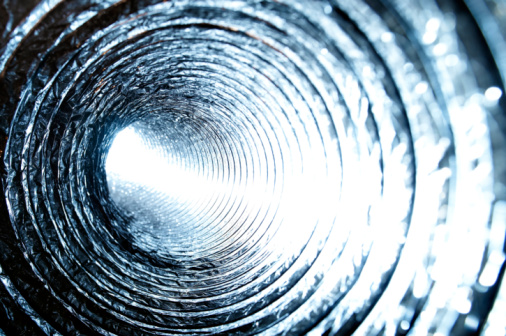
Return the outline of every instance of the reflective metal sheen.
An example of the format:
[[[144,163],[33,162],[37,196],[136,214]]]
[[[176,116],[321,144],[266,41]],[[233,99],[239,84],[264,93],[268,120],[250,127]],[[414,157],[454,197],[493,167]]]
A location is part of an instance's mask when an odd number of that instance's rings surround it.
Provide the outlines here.
[[[0,204],[0,335],[506,335],[505,235],[506,231],[506,121],[504,92],[506,83],[506,2],[502,0],[275,0],[171,0],[50,0],[18,2],[7,0],[0,4],[0,141],[2,196]]]

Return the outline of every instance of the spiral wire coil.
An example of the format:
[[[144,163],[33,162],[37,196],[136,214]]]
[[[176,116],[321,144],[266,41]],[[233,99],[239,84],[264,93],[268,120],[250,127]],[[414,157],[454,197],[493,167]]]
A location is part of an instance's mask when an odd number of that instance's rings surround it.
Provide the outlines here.
[[[506,222],[506,130],[504,90],[506,82],[506,1],[394,0],[265,1],[219,0],[130,1],[126,0],[47,0],[23,5],[5,2],[0,8],[3,33],[0,45],[0,149],[4,200],[0,206],[0,334],[12,335],[253,335],[505,335],[506,286],[504,282]]]

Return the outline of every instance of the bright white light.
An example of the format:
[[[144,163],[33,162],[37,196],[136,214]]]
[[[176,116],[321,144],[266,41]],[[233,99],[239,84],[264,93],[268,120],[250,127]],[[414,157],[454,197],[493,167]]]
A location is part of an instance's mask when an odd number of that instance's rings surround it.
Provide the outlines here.
[[[431,44],[436,41],[437,37],[437,33],[436,33],[432,31],[428,31],[423,35],[422,39],[423,43],[428,45]]]
[[[434,46],[433,51],[434,55],[439,56],[440,56],[444,55],[447,51],[448,50],[448,46],[444,43],[438,43],[438,44]]]
[[[474,315],[468,315],[465,320],[465,324],[468,328],[473,330],[477,330],[479,327],[480,320]]]
[[[437,31],[440,27],[441,23],[439,19],[435,18],[432,18],[428,20],[426,24],[426,29],[429,31]]]
[[[502,251],[493,251],[490,256],[479,278],[479,282],[482,286],[487,287],[494,285],[500,272],[500,270],[505,260],[504,252],[503,254]]]
[[[161,194],[172,199],[195,199],[196,195],[200,197],[205,197],[214,192],[222,192],[226,187],[224,184],[210,181],[200,176],[194,171],[189,170],[174,163],[161,151],[146,145],[141,136],[137,133],[133,127],[128,127],[118,133],[113,142],[109,151],[106,161],[106,170],[108,178],[113,178],[119,181],[136,184],[137,185]]]
[[[423,81],[416,85],[415,90],[416,93],[420,95],[424,93],[428,90],[428,86],[427,82]]]
[[[405,330],[409,330],[410,326],[410,323],[408,321],[404,320],[402,322],[401,320],[400,327],[401,329]]]
[[[174,160],[171,155],[163,150],[163,142],[154,147],[145,141],[150,137],[134,126],[130,126],[119,132],[114,139],[108,154],[105,167],[112,199],[127,211],[142,214],[142,222],[131,224],[140,227],[139,232],[150,232],[152,226],[157,227],[151,231],[158,238],[164,238],[161,242],[156,241],[151,244],[161,249],[171,249],[171,244],[178,245],[177,237],[163,235],[180,230],[177,223],[166,226],[167,220],[166,214],[170,212],[173,206],[212,204],[215,200],[232,199],[237,201],[222,203],[229,207],[219,211],[230,215],[232,219],[220,220],[217,224],[225,233],[230,225],[242,225],[242,221],[247,221],[246,217],[232,216],[235,212],[256,214],[269,204],[277,202],[277,214],[289,223],[279,230],[279,235],[286,246],[285,252],[299,247],[309,237],[315,223],[314,214],[324,218],[333,217],[333,205],[337,201],[334,187],[326,182],[326,177],[322,174],[309,175],[304,177],[299,173],[294,176],[285,175],[283,193],[260,175],[255,180],[243,179],[238,183],[232,175],[221,178],[212,178],[197,169],[179,164],[180,160]],[[212,211],[207,214],[204,210],[194,222],[184,224],[195,225],[214,222]],[[150,239],[137,235],[134,240]],[[133,194],[135,190],[141,190],[143,195]],[[309,199],[304,195],[316,195],[320,195]],[[195,231],[195,239],[203,238]],[[160,218],[164,219],[164,223],[158,223]],[[240,224],[233,224],[240,219]],[[187,238],[181,236],[181,241]],[[185,232],[192,229],[185,228]]]
[[[386,32],[382,34],[381,37],[382,42],[387,43],[393,41],[394,37],[394,35],[393,34],[389,32]]]
[[[472,305],[470,300],[469,299],[469,290],[464,288],[459,288],[456,293],[454,298],[453,299],[453,306],[455,310],[464,315],[469,313],[471,309]]]
[[[117,134],[109,151],[106,161],[106,171],[108,176],[111,174],[117,175],[120,179],[149,186],[156,186],[158,179],[163,172],[166,164],[158,154],[146,147],[138,133],[132,128],[128,127]]]
[[[489,88],[485,91],[485,98],[490,101],[496,101],[501,98],[502,94],[503,94],[501,89],[497,87],[494,86]]]
[[[459,62],[460,60],[458,56],[454,54],[450,54],[445,57],[445,65],[449,67],[451,67],[456,66]]]

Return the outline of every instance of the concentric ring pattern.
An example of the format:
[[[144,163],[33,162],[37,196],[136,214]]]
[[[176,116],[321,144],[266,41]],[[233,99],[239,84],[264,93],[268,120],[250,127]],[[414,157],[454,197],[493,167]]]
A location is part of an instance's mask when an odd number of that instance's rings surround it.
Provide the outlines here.
[[[506,223],[504,85],[506,81],[506,4],[502,1],[397,0],[273,1],[150,1],[71,1],[47,0],[38,4],[0,4],[3,34],[0,59],[2,184],[5,198],[1,205],[0,250],[0,334],[12,335],[208,335],[367,335],[500,335],[505,326],[506,284],[501,284],[504,272]]]

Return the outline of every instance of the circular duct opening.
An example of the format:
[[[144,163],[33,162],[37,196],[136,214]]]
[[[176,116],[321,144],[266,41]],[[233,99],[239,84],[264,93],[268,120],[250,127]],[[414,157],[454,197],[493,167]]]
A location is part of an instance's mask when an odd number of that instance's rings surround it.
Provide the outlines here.
[[[0,6],[0,17],[5,19],[0,60],[0,118],[3,200],[0,206],[0,327],[8,334],[198,335],[307,334],[413,334],[464,335],[497,330],[504,326],[504,254],[506,208],[504,90],[504,23],[500,3],[476,1],[235,1],[46,1],[25,12],[5,3]]]

